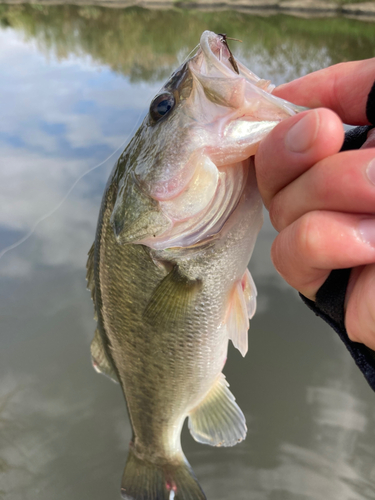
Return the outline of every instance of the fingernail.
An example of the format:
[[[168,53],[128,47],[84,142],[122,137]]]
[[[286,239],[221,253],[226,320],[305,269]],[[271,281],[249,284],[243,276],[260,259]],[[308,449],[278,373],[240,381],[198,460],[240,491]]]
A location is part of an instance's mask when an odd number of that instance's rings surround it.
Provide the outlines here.
[[[292,152],[302,153],[307,151],[312,145],[317,135],[319,124],[319,114],[314,110],[307,113],[295,124],[291,128],[286,135],[285,139],[286,147]]]
[[[371,183],[375,185],[375,158],[371,160],[367,167],[366,172],[367,176]]]
[[[375,220],[373,219],[363,219],[359,222],[358,229],[359,234],[363,241],[373,246],[375,246]]]
[[[273,90],[275,90],[279,91],[281,88],[281,90],[288,85],[286,84],[288,83],[283,83],[285,84],[282,84],[278,86]]]

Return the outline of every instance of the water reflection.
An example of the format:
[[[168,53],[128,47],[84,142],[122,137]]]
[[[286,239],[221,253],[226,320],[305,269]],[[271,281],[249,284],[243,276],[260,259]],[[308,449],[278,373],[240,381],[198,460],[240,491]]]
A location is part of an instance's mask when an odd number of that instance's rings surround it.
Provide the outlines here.
[[[0,125],[0,231],[1,249],[15,241],[31,228],[37,219],[57,205],[80,174],[108,158],[131,132],[164,78],[193,48],[206,27],[244,40],[233,49],[253,70],[277,83],[342,60],[375,56],[375,34],[373,25],[345,19],[307,20],[278,16],[263,18],[230,12],[202,13],[191,11],[148,11],[136,8],[119,10],[92,7],[0,5],[0,43],[0,99],[2,114]],[[0,366],[0,498],[15,500],[56,500],[119,498],[119,485],[131,432],[120,389],[91,370],[88,346],[94,330],[92,305],[84,286],[86,253],[92,243],[101,196],[114,156],[79,182],[59,211],[39,225],[32,239],[0,259],[0,311],[2,323]],[[259,290],[259,309],[251,325],[248,356],[244,360],[232,348],[225,372],[250,426],[247,441],[232,449],[213,449],[194,443],[185,429],[182,445],[208,497],[215,500],[350,499],[374,499],[375,469],[374,396],[332,331],[306,309],[273,269],[268,252],[275,233],[267,220],[250,266]]]
[[[242,52],[247,56],[260,58],[263,70],[267,73],[267,66],[282,74],[285,70],[285,63],[292,64],[293,70],[289,69],[289,78],[331,63],[374,56],[375,39],[373,24],[346,19],[298,19],[287,16],[272,16],[264,18],[237,12],[201,12],[185,10],[146,10],[137,8],[121,9],[109,9],[87,6],[7,5],[1,4],[0,21],[3,26],[10,26],[30,40],[47,56],[55,55],[60,61],[74,55],[81,57],[88,54],[96,63],[107,65],[113,70],[130,77],[130,81],[155,81],[166,78],[181,57],[185,55],[198,43],[201,32],[208,28],[216,32],[227,32],[231,36],[243,40]]]

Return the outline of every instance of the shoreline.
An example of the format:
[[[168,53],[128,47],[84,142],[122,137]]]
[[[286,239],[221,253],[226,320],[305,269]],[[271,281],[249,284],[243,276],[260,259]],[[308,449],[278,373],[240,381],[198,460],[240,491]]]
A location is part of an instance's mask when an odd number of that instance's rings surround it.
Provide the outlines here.
[[[0,4],[14,5],[26,3],[40,5],[58,5],[65,4],[114,8],[122,8],[136,6],[152,9],[168,9],[173,8],[206,10],[204,11],[235,10],[246,13],[267,16],[278,14],[285,14],[297,17],[311,18],[316,17],[344,17],[371,22],[375,22],[375,1],[367,2],[341,4],[330,1],[326,2],[321,0],[210,0],[90,0],[72,0],[68,2],[61,0],[39,0],[35,1],[13,0],[0,1]]]

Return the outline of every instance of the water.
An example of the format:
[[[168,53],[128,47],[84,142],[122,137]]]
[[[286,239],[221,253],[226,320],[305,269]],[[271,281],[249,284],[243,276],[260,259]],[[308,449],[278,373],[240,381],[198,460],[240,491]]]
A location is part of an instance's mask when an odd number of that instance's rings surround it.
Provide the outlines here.
[[[110,156],[134,130],[150,100],[163,81],[198,42],[200,33],[207,28],[244,40],[242,45],[233,46],[234,52],[256,72],[277,84],[339,61],[375,56],[375,25],[346,19],[306,20],[283,16],[257,17],[238,12],[203,12],[180,10],[105,9],[94,7],[0,5],[0,163],[0,251],[26,234],[39,218],[56,207],[79,176]],[[89,345],[94,332],[93,309],[85,284],[85,256],[93,240],[99,204],[106,180],[117,154],[79,181],[59,210],[38,225],[32,237],[0,260],[1,285],[0,418],[0,498],[8,500],[86,500],[119,499],[119,486],[131,433],[120,388],[94,372],[90,364]],[[250,266],[259,291],[259,309],[251,324],[248,356],[244,359],[231,347],[225,373],[248,421],[249,433],[245,442],[231,449],[214,449],[195,443],[184,429],[182,445],[209,499],[264,500],[358,500],[375,498],[375,396],[332,330],[310,312],[274,271],[268,255],[275,232],[266,220]]]

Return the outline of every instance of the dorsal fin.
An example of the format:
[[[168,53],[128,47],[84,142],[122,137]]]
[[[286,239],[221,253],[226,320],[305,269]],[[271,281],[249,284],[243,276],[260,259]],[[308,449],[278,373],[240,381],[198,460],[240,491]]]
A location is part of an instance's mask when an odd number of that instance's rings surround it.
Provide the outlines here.
[[[98,329],[95,330],[94,338],[91,344],[91,349],[92,363],[94,368],[98,373],[102,373],[108,377],[113,381],[117,383],[118,382],[118,378],[115,370],[107,355]]]
[[[91,297],[94,304],[95,315],[94,313],[95,320],[97,320],[96,305],[95,287],[94,270],[94,254],[95,242],[94,242],[91,247],[88,253],[88,257],[86,265],[87,273],[86,271],[87,288],[91,293]]]
[[[91,292],[91,297],[95,304],[95,291],[94,270],[94,248],[95,242],[94,242],[91,247],[88,253],[88,257],[86,265],[87,272],[86,273],[87,287]]]

